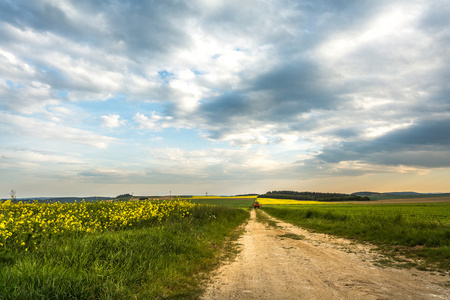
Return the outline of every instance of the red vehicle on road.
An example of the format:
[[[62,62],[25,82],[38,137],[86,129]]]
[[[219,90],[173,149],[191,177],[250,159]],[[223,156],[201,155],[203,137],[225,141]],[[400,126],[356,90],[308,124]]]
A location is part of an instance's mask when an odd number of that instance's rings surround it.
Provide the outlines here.
[[[260,209],[260,205],[258,201],[255,201],[253,207],[254,205],[254,209],[258,208],[259,209]]]

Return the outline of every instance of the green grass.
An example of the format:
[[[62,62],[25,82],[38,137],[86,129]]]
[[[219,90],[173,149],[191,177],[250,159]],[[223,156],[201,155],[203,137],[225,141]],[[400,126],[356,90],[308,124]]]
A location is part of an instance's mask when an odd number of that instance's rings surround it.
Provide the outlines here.
[[[288,238],[296,240],[301,240],[305,239],[305,236],[301,235],[299,235],[292,233],[287,233],[283,235],[279,235],[278,237],[283,238]]]
[[[386,253],[395,254],[401,254],[416,259],[423,259],[424,263],[442,270],[450,271],[450,203],[430,203],[428,204],[406,204],[366,205],[350,204],[328,205],[309,205],[264,207],[264,211],[287,222],[317,231],[357,239],[361,241],[368,241],[380,246]]]
[[[202,288],[199,283],[202,275],[213,268],[222,256],[226,241],[235,229],[248,218],[248,212],[241,209],[234,209],[221,206],[199,206],[191,210],[190,217],[172,219],[154,226],[127,230],[109,231],[99,234],[70,235],[57,236],[43,240],[36,251],[0,251],[0,299],[143,299],[198,298]]]
[[[256,209],[256,217],[257,221],[267,226],[275,228],[279,228],[281,226],[278,226],[277,222],[270,218],[259,209]]]
[[[253,207],[253,205],[254,199],[244,199],[246,198],[238,199],[228,198],[222,199],[218,198],[210,199],[198,199],[192,198],[194,199],[187,199],[193,203],[202,204],[219,205],[231,207],[236,208],[242,208],[246,209],[252,207]]]

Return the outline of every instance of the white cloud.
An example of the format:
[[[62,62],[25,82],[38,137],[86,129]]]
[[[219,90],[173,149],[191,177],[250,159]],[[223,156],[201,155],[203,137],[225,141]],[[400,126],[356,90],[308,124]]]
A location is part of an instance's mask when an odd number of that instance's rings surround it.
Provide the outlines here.
[[[159,115],[155,112],[152,112],[150,117],[144,116],[146,115],[137,112],[133,118],[133,120],[139,124],[139,128],[142,129],[146,129],[155,131],[159,131],[163,128],[171,127],[174,125],[169,123],[172,119],[172,117],[163,117]]]
[[[102,121],[101,126],[103,127],[112,128],[116,128],[126,124],[125,120],[120,120],[120,115],[109,114],[109,115],[100,116],[100,117]]]
[[[32,79],[36,72],[34,68],[29,64],[20,59],[19,57],[7,49],[0,47],[0,74],[2,74],[2,77],[14,80],[23,79],[23,80],[28,79]]]
[[[70,153],[60,154],[53,152],[44,151],[25,148],[6,148],[2,150],[1,157],[3,158],[0,162],[5,168],[10,167],[33,166],[36,168],[44,168],[51,169],[50,165],[54,167],[60,165],[80,165],[85,163],[82,158],[78,154],[74,153]]]
[[[33,82],[28,85],[25,85],[21,82],[15,82],[11,81],[5,82],[0,81],[0,97],[2,100],[2,104],[12,111],[14,111],[25,114],[32,114],[38,112],[43,112],[48,105],[56,105],[60,102],[52,97],[50,88],[46,85],[38,82]]]
[[[216,148],[204,150],[194,150],[190,151],[177,148],[155,148],[150,151],[155,164],[161,168],[160,170],[166,172],[172,172],[184,174],[195,174],[202,177],[207,177],[213,180],[226,177],[228,180],[234,176],[238,176],[254,174],[264,177],[265,175],[259,172],[266,172],[270,171],[275,172],[280,170],[284,164],[271,157],[265,152],[260,150],[238,149],[222,149]],[[166,168],[168,164],[174,168]]]
[[[25,117],[3,113],[0,112],[0,123],[4,127],[4,131],[18,139],[23,135],[35,137],[41,139],[69,142],[88,145],[100,148],[105,148],[110,144],[117,140],[114,138],[100,135],[91,131],[79,129],[62,125],[57,123],[47,122],[29,117]]]

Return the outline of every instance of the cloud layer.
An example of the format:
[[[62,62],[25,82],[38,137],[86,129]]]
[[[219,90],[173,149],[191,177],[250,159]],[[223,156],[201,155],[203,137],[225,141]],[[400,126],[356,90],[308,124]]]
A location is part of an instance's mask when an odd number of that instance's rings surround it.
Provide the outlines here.
[[[181,193],[196,193],[194,186],[208,186],[219,193],[262,192],[266,189],[289,188],[300,190],[306,187],[323,190],[352,192],[361,189],[378,187],[369,185],[363,177],[381,173],[405,183],[404,174],[415,174],[425,180],[435,172],[449,172],[450,92],[450,37],[448,16],[450,12],[448,1],[331,1],[258,0],[253,2],[231,1],[22,1],[0,2],[0,143],[1,189],[5,192],[18,185],[29,194],[52,193],[36,187],[29,182],[60,179],[59,193],[77,194],[75,187],[87,186],[94,194],[109,183],[118,185],[116,192],[133,184],[145,194],[146,186],[163,187],[154,193],[166,193],[167,185],[179,186]],[[351,190],[334,185],[323,186],[320,178],[332,178],[341,183],[343,179],[362,183]],[[77,162],[69,166],[51,162],[72,161],[75,152]],[[30,163],[47,171],[30,170]],[[443,189],[440,185],[427,185],[427,189]],[[26,175],[30,188],[19,179]]]

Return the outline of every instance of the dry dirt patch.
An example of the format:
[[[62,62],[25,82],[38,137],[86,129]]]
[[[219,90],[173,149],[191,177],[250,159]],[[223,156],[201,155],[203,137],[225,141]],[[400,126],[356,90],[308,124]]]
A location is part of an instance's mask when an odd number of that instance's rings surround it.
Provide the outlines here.
[[[256,221],[255,212],[252,211],[250,220],[246,227],[246,231],[238,241],[241,251],[234,261],[223,265],[217,272],[206,289],[203,299],[450,299],[450,289],[444,285],[449,281],[448,276],[433,275],[429,273],[415,270],[405,270],[377,267],[373,262],[380,257],[373,252],[373,248],[367,245],[355,244],[348,240],[311,232],[277,220],[279,228],[268,227]]]

